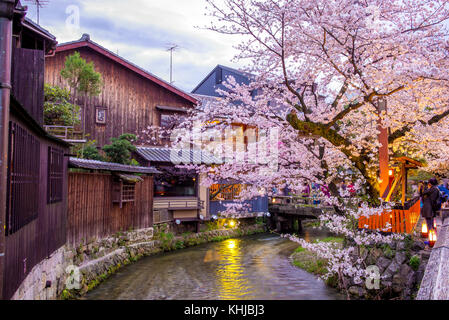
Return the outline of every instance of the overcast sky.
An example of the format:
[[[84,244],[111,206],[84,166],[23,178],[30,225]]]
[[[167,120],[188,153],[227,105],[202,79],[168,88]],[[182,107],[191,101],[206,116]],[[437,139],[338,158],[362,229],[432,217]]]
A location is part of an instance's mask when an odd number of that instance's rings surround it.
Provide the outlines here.
[[[62,43],[79,39],[84,32],[90,34],[92,40],[165,80],[169,82],[169,54],[166,50],[167,44],[174,43],[180,46],[179,50],[174,53],[174,65],[173,76],[174,84],[185,91],[190,92],[218,63],[238,69],[239,65],[231,62],[236,52],[233,47],[239,40],[233,36],[227,36],[198,28],[209,24],[211,18],[205,15],[206,2],[203,0],[55,0],[49,0],[48,4],[40,9],[40,24],[57,37],[58,42]],[[28,5],[28,18],[37,21],[36,7],[30,2],[22,0],[22,5]],[[73,25],[72,13],[79,9],[79,28]]]

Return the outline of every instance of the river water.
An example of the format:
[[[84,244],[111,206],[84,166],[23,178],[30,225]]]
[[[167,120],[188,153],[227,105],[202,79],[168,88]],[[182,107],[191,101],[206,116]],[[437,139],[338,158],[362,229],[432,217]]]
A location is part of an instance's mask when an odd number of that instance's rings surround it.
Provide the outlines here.
[[[283,299],[287,300],[296,299],[314,299],[327,300],[344,298],[336,290],[329,288],[315,276],[291,265],[288,257],[298,245],[288,240],[272,234],[261,234],[241,238],[229,239],[222,242],[204,244],[198,246],[144,258],[133,264],[123,268],[86,295],[83,299],[133,299],[144,300],[149,299],[210,300]],[[312,240],[326,235],[314,230],[306,232],[302,235],[308,240]]]

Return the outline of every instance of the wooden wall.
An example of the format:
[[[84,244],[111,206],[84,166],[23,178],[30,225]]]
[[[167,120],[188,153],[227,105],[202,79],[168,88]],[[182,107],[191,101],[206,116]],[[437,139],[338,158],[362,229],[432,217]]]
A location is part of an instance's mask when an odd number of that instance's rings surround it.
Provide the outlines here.
[[[97,97],[87,99],[86,132],[90,134],[89,140],[97,140],[99,147],[109,143],[111,137],[116,137],[124,133],[133,133],[138,135],[150,125],[160,125],[160,114],[155,106],[160,105],[193,108],[192,103],[149,80],[122,66],[108,58],[88,48],[80,48],[78,49],[59,52],[53,57],[46,58],[45,73],[45,82],[49,84],[68,87],[60,75],[60,72],[64,66],[65,58],[77,51],[86,60],[94,63],[96,71],[101,73],[104,83],[101,94]],[[96,124],[96,106],[107,108],[106,124]],[[85,104],[81,96],[78,103],[81,107]]]
[[[4,298],[9,299],[13,294],[35,265],[47,258],[56,250],[65,244],[66,240],[67,189],[67,176],[68,158],[64,157],[64,164],[62,201],[50,204],[47,203],[47,197],[48,147],[50,146],[64,149],[65,153],[68,153],[68,149],[39,136],[35,136],[39,139],[40,145],[40,155],[34,160],[40,162],[39,175],[39,189],[34,191],[39,193],[38,210],[38,217],[24,226],[14,233],[6,236],[5,264],[4,283]],[[29,127],[13,115],[11,115],[11,120],[31,131]],[[23,201],[27,201],[27,194],[21,195]],[[36,157],[36,155],[30,154],[29,157]]]
[[[122,208],[112,202],[112,175],[108,174],[70,172],[69,176],[68,199],[68,212],[67,241],[69,244],[76,245],[83,241],[85,242],[93,238],[101,238],[109,236],[119,231],[133,230],[152,227],[153,223],[153,177],[149,176],[145,177],[143,182],[137,182],[135,188],[135,202],[130,202],[124,203]]]
[[[40,50],[37,50],[18,48],[13,47],[11,78],[12,93],[14,96],[34,119],[41,125],[43,125],[44,84],[44,52]]]

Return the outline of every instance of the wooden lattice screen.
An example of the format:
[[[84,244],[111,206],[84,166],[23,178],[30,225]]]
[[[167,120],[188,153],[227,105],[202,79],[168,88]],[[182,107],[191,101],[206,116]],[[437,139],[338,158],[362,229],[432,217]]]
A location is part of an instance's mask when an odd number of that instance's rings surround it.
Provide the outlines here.
[[[39,185],[40,143],[33,135],[16,123],[10,121],[9,135],[8,170],[7,193],[7,212],[5,232],[6,236],[12,234],[38,217]]]
[[[47,177],[48,181],[47,190],[47,203],[53,203],[62,201],[63,181],[63,177],[64,169],[63,165],[64,157],[64,151],[61,149],[48,146],[48,172]]]

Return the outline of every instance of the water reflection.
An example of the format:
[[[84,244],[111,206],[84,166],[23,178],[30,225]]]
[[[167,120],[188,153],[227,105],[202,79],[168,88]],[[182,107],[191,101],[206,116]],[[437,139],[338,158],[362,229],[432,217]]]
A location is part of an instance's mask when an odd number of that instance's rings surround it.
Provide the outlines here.
[[[339,299],[343,298],[336,291],[325,286],[323,282],[312,275],[291,265],[288,257],[298,245],[290,241],[271,234],[265,234],[235,239],[231,239],[217,243],[211,243],[173,252],[145,258],[132,265],[125,267],[87,295],[85,299],[188,299],[197,300],[220,299],[228,300],[239,299]],[[304,235],[310,240],[326,236],[314,232]]]
[[[219,299],[226,300],[242,299],[250,291],[250,287],[248,279],[245,274],[245,270],[243,260],[241,248],[241,239],[229,239],[219,244],[218,253],[221,259],[216,270],[216,274],[218,285],[218,291]]]

